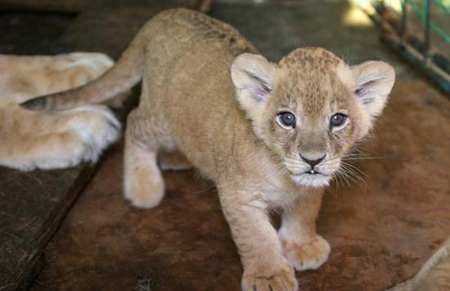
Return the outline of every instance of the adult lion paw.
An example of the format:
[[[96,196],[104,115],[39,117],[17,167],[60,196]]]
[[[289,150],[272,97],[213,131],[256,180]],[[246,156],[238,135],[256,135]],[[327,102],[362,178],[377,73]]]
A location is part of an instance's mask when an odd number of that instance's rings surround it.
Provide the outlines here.
[[[329,243],[322,237],[317,235],[310,240],[305,242],[300,242],[282,241],[283,246],[284,254],[286,258],[294,267],[297,271],[312,269],[317,269],[327,261],[331,250]]]
[[[268,275],[248,274],[245,271],[242,282],[242,289],[245,291],[298,291],[298,283],[295,277],[294,271],[291,267],[280,270],[272,275]]]
[[[120,137],[121,125],[112,112],[104,106],[98,105],[88,105],[60,112],[60,119],[66,119],[65,124],[66,130],[77,134],[79,138],[79,142],[85,146],[74,151],[68,150],[66,156],[76,158],[75,165],[81,162],[96,162],[104,149],[114,142]],[[70,148],[67,144],[66,149]]]

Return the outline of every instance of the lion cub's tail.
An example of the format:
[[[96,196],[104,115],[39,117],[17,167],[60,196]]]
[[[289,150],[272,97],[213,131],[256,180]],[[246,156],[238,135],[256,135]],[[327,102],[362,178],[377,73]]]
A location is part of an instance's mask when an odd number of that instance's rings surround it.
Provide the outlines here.
[[[21,104],[24,109],[36,110],[69,109],[81,105],[93,103],[99,103],[108,100],[129,89],[141,80],[143,72],[145,42],[148,34],[148,26],[145,25],[129,45],[120,58],[117,63],[97,79],[83,86],[66,91],[47,95],[35,98]]]

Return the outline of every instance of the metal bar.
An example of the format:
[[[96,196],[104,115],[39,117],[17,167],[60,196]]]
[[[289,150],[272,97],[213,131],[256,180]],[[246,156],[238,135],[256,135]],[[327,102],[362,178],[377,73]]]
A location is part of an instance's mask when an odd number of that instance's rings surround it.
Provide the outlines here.
[[[444,30],[439,27],[435,22],[431,21],[430,24],[431,27],[435,32],[438,35],[448,43],[450,43],[450,36],[446,34]]]
[[[409,8],[420,16],[423,29],[424,29],[424,41],[418,39],[419,43],[413,44],[409,43],[401,38],[400,31],[406,36],[407,16],[402,15],[401,30],[394,34],[388,33],[383,33],[382,38],[383,42],[385,43],[398,54],[408,61],[412,65],[418,68],[435,82],[446,94],[450,99],[450,61],[443,56],[439,55],[440,60],[436,62],[438,54],[431,54],[431,41],[430,34],[433,29],[441,36],[447,40],[445,32],[438,30],[440,29],[430,18],[430,14],[431,8],[430,1],[422,0],[422,8],[411,0],[402,0],[402,10],[405,12]],[[383,29],[383,18],[378,10],[377,14],[368,14],[376,26]],[[391,25],[391,31],[394,29]]]
[[[399,34],[401,39],[404,40],[405,36],[406,38],[407,22],[407,9],[406,0],[402,0],[401,6],[402,8],[402,20],[400,29]]]
[[[438,0],[434,0],[435,3],[448,13],[450,13],[450,7],[446,6],[442,1]]]
[[[424,30],[425,50],[424,51],[424,62],[427,62],[429,57],[430,41],[430,21],[431,1],[429,0],[423,0],[423,4],[425,9],[424,14],[423,22]]]
[[[431,62],[430,61],[427,65],[424,61],[424,57],[421,53],[411,46],[407,44],[405,45],[401,44],[400,39],[395,39],[395,36],[390,35],[388,36],[383,36],[382,41],[388,45],[392,49],[405,59],[412,65],[418,68],[433,80],[434,80],[439,87],[450,97],[450,76],[443,70]]]
[[[421,18],[422,25],[424,28],[424,20],[423,22],[424,17],[424,13],[420,7],[413,1],[409,0],[406,0],[406,6],[408,6],[409,5],[414,13],[418,14]],[[443,39],[447,42],[450,42],[450,36],[446,34],[444,30],[440,28],[437,24],[430,20],[430,25],[433,30]]]

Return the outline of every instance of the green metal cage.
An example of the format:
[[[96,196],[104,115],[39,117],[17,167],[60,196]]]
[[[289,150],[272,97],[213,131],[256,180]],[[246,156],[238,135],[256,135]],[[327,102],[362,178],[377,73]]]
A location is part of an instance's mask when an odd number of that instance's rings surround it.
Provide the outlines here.
[[[382,30],[382,40],[385,43],[415,67],[419,69],[434,80],[447,94],[450,94],[450,35],[446,30],[450,25],[450,0],[359,0],[354,1],[367,13]]]

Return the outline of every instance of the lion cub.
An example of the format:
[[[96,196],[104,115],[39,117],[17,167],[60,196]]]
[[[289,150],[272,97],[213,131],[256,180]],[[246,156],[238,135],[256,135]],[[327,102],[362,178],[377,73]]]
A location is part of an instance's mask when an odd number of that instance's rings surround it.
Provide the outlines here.
[[[316,234],[315,221],[320,207],[323,190],[340,168],[340,162],[354,143],[364,137],[383,108],[394,83],[395,75],[392,66],[382,62],[367,62],[357,66],[349,66],[330,52],[320,48],[303,48],[295,50],[276,63],[267,60],[232,27],[202,14],[183,9],[164,11],[146,23],[115,66],[99,79],[86,86],[64,93],[42,97],[23,104],[25,108],[36,109],[70,108],[85,103],[103,101],[129,88],[142,79],[142,94],[139,106],[129,115],[126,133],[124,196],[136,207],[151,208],[159,204],[164,194],[163,178],[157,164],[157,152],[163,150],[179,150],[207,177],[216,183],[224,214],[228,221],[244,267],[242,290],[298,290],[294,270],[316,269],[326,261],[330,252],[330,246],[324,238]],[[277,231],[270,222],[267,213],[275,208],[283,210],[281,228]]]

